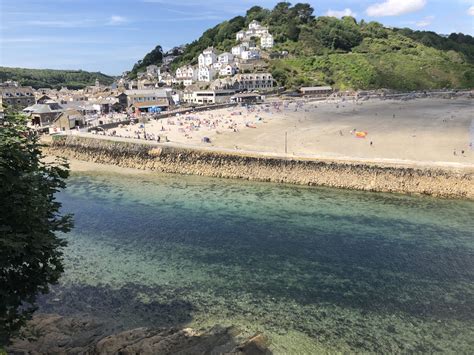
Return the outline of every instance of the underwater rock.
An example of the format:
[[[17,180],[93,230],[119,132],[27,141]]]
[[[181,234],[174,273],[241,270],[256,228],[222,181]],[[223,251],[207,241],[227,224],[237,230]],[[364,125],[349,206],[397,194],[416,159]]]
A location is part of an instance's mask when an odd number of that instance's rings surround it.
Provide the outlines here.
[[[249,339],[238,338],[239,332],[236,328],[216,326],[206,331],[199,331],[188,328],[160,328],[154,329],[143,327],[124,331],[116,328],[111,324],[102,323],[88,316],[65,317],[52,314],[37,314],[27,325],[18,339],[14,339],[12,345],[7,348],[8,354],[23,355],[29,354],[33,355],[40,354],[123,354],[204,354],[208,353],[242,355],[265,355],[273,353],[268,349],[269,341],[263,334],[257,334]]]

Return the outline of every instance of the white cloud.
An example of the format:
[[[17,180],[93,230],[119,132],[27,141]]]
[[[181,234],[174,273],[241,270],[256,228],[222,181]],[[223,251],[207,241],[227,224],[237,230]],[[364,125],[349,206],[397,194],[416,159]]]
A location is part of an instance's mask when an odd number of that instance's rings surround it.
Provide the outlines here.
[[[423,8],[426,4],[426,0],[386,0],[385,2],[372,5],[368,7],[366,11],[367,15],[374,17],[392,16],[396,16],[417,11]]]
[[[356,17],[356,13],[354,13],[351,9],[347,8],[344,8],[346,9],[340,11],[336,10],[331,10],[331,9],[326,12],[326,16],[333,17],[341,18],[345,16],[349,16]]]
[[[467,12],[469,14],[467,15],[474,16],[474,6],[471,6],[468,10]]]
[[[108,24],[111,25],[119,25],[127,22],[128,21],[125,17],[117,15],[112,15],[109,20]]]
[[[429,26],[431,24],[435,17],[433,16],[428,16],[415,23],[417,27],[419,27],[421,28]]]

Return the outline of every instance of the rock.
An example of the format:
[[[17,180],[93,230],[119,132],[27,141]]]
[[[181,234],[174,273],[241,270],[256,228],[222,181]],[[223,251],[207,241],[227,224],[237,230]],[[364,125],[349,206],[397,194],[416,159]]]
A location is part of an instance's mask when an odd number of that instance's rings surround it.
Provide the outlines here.
[[[254,355],[267,354],[271,354],[268,348],[269,343],[268,339],[264,335],[260,333],[261,334],[257,334],[248,340],[242,345],[238,346],[232,354],[241,354]]]
[[[40,314],[34,316],[23,331],[21,338],[13,340],[13,344],[7,348],[8,354],[91,354],[120,354],[124,355],[141,354],[244,354],[252,355],[272,354],[268,347],[268,339],[262,334],[258,334],[249,339],[241,340],[237,338],[239,332],[236,328],[215,326],[209,330],[200,332],[189,328],[164,328],[152,329],[143,327],[124,331],[116,329],[113,325],[100,322],[88,316],[72,317],[65,317],[57,315]]]

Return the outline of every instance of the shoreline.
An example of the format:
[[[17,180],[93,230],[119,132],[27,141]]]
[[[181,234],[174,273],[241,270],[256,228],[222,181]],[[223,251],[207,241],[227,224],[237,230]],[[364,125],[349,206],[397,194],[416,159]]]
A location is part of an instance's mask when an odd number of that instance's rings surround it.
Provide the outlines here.
[[[320,158],[320,159],[262,154],[216,149],[145,143],[114,139],[102,139],[78,136],[59,136],[45,148],[46,155],[57,155],[73,160],[73,171],[96,171],[97,166],[91,167],[86,164],[95,163],[104,164],[98,169],[109,172],[116,172],[125,168],[127,173],[150,173],[157,172],[239,179],[254,181],[288,183],[297,185],[322,186],[367,191],[425,195],[448,198],[474,199],[474,167],[468,164],[436,164],[409,162],[347,160]]]

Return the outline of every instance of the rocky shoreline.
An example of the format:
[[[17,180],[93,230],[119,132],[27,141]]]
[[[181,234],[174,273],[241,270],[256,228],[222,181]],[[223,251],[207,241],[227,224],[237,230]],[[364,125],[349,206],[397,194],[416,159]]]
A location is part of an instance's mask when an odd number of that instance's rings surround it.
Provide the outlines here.
[[[178,147],[76,136],[58,136],[45,147],[45,153],[85,161],[130,168],[170,173],[207,176],[225,178],[237,178],[258,181],[286,183],[315,186],[323,186],[368,191],[420,194],[448,198],[474,199],[474,171],[470,169],[460,169],[436,167],[412,166],[366,162],[352,162],[289,158],[260,155]]]
[[[66,317],[54,314],[37,314],[33,318],[23,330],[20,338],[14,340],[12,345],[6,349],[9,354],[19,355],[30,354],[130,354],[200,354],[267,355],[273,353],[268,349],[269,341],[263,334],[257,334],[247,339],[238,337],[239,333],[236,328],[216,326],[208,330],[200,331],[189,328],[164,328],[152,329],[143,327],[124,331],[115,329],[111,325],[97,320],[89,316]]]

